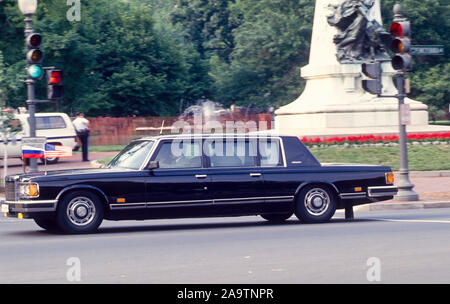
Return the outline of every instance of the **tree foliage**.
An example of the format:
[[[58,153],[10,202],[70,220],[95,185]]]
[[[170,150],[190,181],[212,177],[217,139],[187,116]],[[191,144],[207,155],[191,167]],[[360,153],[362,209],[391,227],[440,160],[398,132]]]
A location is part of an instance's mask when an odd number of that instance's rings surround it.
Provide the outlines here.
[[[57,67],[65,71],[65,96],[60,109],[70,113],[81,110],[91,115],[176,115],[199,99],[208,98],[226,105],[234,104],[265,109],[289,103],[301,94],[305,82],[299,75],[300,68],[308,63],[315,1],[307,0],[99,0],[81,1],[81,22],[71,22],[66,19],[66,13],[69,8],[65,1],[57,0],[40,1],[33,27],[44,36],[45,65]],[[16,0],[3,0],[0,4],[0,101],[10,107],[25,106],[25,56],[23,30],[24,26],[23,18],[18,9]],[[404,13],[412,23],[413,44],[443,45],[447,54],[450,50],[450,4],[445,0],[381,0],[383,21],[386,28],[392,20],[392,7],[397,1],[403,5]],[[414,69],[410,76],[412,83],[412,92],[409,97],[422,101],[438,109],[447,108],[450,101],[449,92],[450,60],[447,56],[414,56]],[[45,98],[45,84],[42,79],[37,86],[38,98]]]
[[[172,11],[171,16],[172,21],[176,24],[178,23],[182,24],[185,30],[185,35],[187,39],[194,43],[199,53],[204,57],[214,54],[218,55],[223,61],[229,62],[229,57],[235,46],[233,30],[239,27],[241,23],[241,16],[239,12],[232,14],[230,7],[236,0],[176,0],[176,8]]]
[[[259,106],[265,108],[269,106],[278,106],[294,100],[301,92],[303,81],[299,76],[299,68],[307,64],[308,60],[314,8],[308,0],[237,0],[231,7],[233,14],[242,16],[242,25],[233,32],[236,45],[231,54],[231,61],[228,65],[220,64],[216,65],[215,79],[217,80],[218,94],[216,98],[226,104],[234,103]]]
[[[82,2],[81,22],[69,22],[66,18],[66,13],[69,8],[63,0],[40,1],[33,28],[44,35],[43,49],[46,56],[44,63],[47,66],[55,66],[65,71],[65,96],[61,109],[72,113],[80,110],[92,115],[174,115],[178,113],[180,100],[195,100],[204,95],[209,86],[207,67],[201,62],[200,57],[189,44],[180,46],[171,36],[157,30],[154,23],[152,3],[142,3],[142,1],[94,0]],[[24,67],[23,36],[23,19],[16,6],[16,1],[8,0],[1,9],[0,14],[4,27],[0,33],[1,40],[0,51],[5,52],[5,66],[21,75],[17,66]],[[20,94],[15,95],[13,91],[8,90],[8,105],[16,107],[24,104],[23,82]],[[45,81],[40,81],[37,87],[38,97],[45,98]]]

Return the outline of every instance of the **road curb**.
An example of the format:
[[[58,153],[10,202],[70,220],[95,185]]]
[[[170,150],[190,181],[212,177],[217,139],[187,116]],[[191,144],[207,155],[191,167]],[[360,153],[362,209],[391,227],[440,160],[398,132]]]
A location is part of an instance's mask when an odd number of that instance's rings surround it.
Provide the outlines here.
[[[385,203],[381,202],[357,206],[353,207],[355,211],[370,211],[393,210],[417,209],[445,208],[450,208],[450,202],[446,201],[419,201],[415,202],[395,202]]]

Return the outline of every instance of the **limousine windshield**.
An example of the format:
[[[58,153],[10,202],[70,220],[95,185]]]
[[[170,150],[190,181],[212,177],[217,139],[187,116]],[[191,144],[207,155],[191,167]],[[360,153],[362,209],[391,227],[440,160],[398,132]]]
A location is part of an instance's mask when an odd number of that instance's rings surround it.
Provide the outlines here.
[[[138,170],[141,167],[149,153],[155,141],[134,141],[124,148],[118,155],[114,157],[108,165],[107,168],[126,168]]]

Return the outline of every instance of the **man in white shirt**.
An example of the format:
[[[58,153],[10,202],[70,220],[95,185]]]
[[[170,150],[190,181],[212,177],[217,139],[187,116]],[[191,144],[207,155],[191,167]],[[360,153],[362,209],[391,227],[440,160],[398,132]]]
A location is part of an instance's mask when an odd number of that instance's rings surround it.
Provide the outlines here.
[[[85,118],[84,117],[84,113],[80,112],[79,111],[76,118],[73,122],[74,127],[82,146],[82,160],[85,161],[90,161],[88,160],[89,138],[89,121]]]

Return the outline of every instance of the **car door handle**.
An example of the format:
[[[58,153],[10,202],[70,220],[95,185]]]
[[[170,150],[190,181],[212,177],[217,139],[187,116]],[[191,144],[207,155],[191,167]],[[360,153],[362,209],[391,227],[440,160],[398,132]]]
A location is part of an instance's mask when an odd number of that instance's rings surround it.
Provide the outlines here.
[[[253,177],[259,177],[263,174],[259,173],[250,173],[250,176]]]
[[[198,179],[202,179],[207,178],[207,175],[196,175],[194,176]]]

